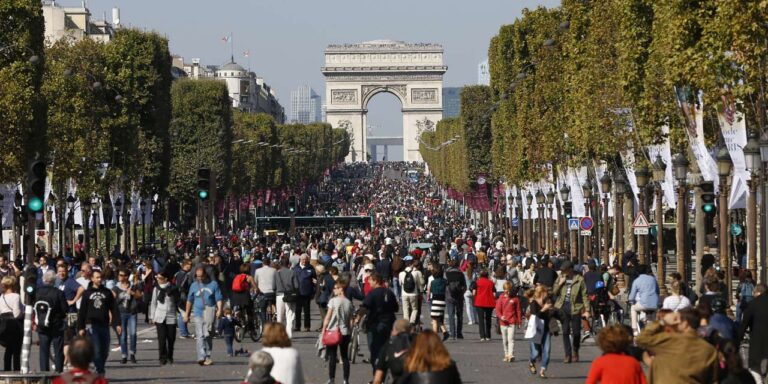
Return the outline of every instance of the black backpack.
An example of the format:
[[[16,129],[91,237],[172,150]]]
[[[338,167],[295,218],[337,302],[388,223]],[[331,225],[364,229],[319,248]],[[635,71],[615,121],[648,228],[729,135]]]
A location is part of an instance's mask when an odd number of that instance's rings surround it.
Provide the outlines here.
[[[404,292],[409,293],[415,293],[416,289],[416,283],[412,273],[412,271],[405,271],[405,273],[403,285]]]
[[[34,311],[38,329],[42,330],[46,330],[50,327],[51,323],[51,305],[47,301],[41,300],[34,303]]]

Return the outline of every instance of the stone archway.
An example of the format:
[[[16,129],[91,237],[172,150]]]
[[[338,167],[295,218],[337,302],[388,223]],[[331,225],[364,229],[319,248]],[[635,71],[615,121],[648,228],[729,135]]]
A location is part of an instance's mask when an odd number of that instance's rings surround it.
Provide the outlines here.
[[[367,104],[377,94],[383,92],[391,93],[401,101],[403,115],[403,152],[405,161],[422,161],[419,151],[418,136],[425,130],[434,130],[438,121],[442,119],[442,97],[443,75],[447,69],[443,64],[443,48],[437,44],[416,44],[387,40],[377,40],[356,44],[329,45],[325,51],[325,64],[322,69],[326,82],[326,121],[333,126],[348,129],[354,142],[346,162],[367,161]]]

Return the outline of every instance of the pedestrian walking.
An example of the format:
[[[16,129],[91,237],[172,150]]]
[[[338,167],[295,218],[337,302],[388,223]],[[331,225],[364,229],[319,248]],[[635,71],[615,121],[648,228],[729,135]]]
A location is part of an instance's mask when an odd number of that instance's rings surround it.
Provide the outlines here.
[[[747,332],[749,332],[748,366],[751,370],[761,373],[764,377],[767,373],[762,370],[763,362],[768,360],[768,327],[765,326],[768,322],[768,289],[765,284],[761,283],[756,285],[753,291],[753,298],[747,306],[743,314],[739,329],[737,341],[743,340]]]
[[[477,280],[471,284],[470,290],[473,292],[475,310],[477,311],[479,332],[481,341],[490,341],[491,335],[492,314],[495,307],[495,301],[494,284],[489,278],[489,274],[486,269],[482,269]]]
[[[504,356],[503,362],[513,362],[515,358],[514,354],[515,332],[516,328],[522,324],[522,314],[520,301],[517,294],[517,289],[512,282],[508,281],[504,284],[502,293],[497,301],[495,310],[497,319],[499,319]]]
[[[304,331],[309,333],[311,324],[310,319],[310,305],[311,301],[314,296],[317,282],[317,275],[314,268],[309,263],[307,254],[302,254],[299,260],[299,264],[293,269],[298,279],[298,288],[299,292],[298,300],[296,304],[296,318],[293,327],[293,331],[299,331],[303,314]]]
[[[277,322],[284,324],[289,337],[292,338],[292,331],[295,319],[295,308],[298,295],[298,280],[294,271],[290,266],[290,260],[286,257],[282,257],[279,262],[276,261],[272,263],[278,268],[274,278],[276,298],[276,314]]]
[[[326,332],[333,331],[338,332],[341,336],[340,343],[333,345],[326,345],[326,356],[328,360],[328,364],[329,384],[335,383],[335,375],[338,356],[336,351],[340,352],[343,371],[343,383],[348,384],[350,375],[349,345],[351,340],[352,316],[353,307],[351,301],[345,297],[346,286],[342,280],[333,285],[333,292],[334,296],[328,301],[327,312],[324,318],[321,330],[321,334],[325,335]]]
[[[34,311],[36,320],[40,351],[40,371],[45,372],[50,371],[50,352],[53,348],[54,372],[62,372],[64,364],[64,356],[63,352],[64,334],[66,327],[65,323],[68,307],[64,292],[54,287],[56,279],[56,273],[52,269],[45,272],[42,280],[42,284],[35,295]]]
[[[123,331],[120,321],[120,316],[113,293],[102,285],[102,272],[94,269],[91,274],[91,284],[83,295],[78,315],[78,332],[83,338],[87,335],[93,345],[94,353],[94,364],[99,375],[105,376],[105,365],[109,354],[110,342],[110,324],[115,327],[119,337]]]
[[[191,312],[195,329],[198,364],[207,366],[213,364],[211,357],[213,346],[213,329],[216,318],[221,316],[222,312],[222,294],[220,289],[218,283],[209,277],[204,266],[201,265],[195,268],[195,281],[191,284],[189,293],[187,297],[187,303],[183,321],[189,324]]]
[[[532,375],[536,375],[537,371],[536,364],[537,360],[541,360],[540,370],[538,373],[541,378],[546,378],[546,372],[550,360],[551,342],[551,337],[549,325],[554,313],[554,307],[551,300],[548,287],[542,284],[540,284],[525,293],[529,302],[529,307],[530,317],[528,321],[528,329],[526,331],[526,338],[530,339],[530,349],[529,370]]]
[[[477,312],[474,304],[474,293],[471,289],[467,289],[464,294],[464,304],[467,313],[468,325],[478,324]],[[465,286],[471,287],[475,279],[472,265],[468,263],[465,263],[464,276],[465,282]]]
[[[279,323],[267,323],[264,328],[262,343],[263,347],[261,351],[268,353],[274,360],[274,364],[270,372],[271,376],[280,383],[287,384],[304,384],[305,380],[300,356],[298,351],[294,348],[283,324]]]
[[[430,300],[430,313],[432,330],[437,333],[442,332],[442,340],[445,341],[451,336],[445,325],[444,319],[445,315],[446,301],[447,282],[443,275],[442,267],[439,265],[434,265],[432,272],[432,278],[428,288],[428,296]]]
[[[399,274],[399,280],[402,285],[402,290],[401,295],[403,303],[403,315],[405,319],[409,321],[412,326],[415,326],[419,321],[418,317],[420,304],[419,300],[422,293],[422,288],[425,284],[423,277],[420,271],[415,268],[415,262],[413,257],[409,255],[403,259],[406,264],[406,268]]]
[[[618,324],[603,328],[598,335],[596,340],[598,345],[602,351],[603,355],[594,360],[589,371],[586,381],[587,384],[646,384],[646,378],[639,362],[633,357],[626,354],[626,352],[632,343],[632,336],[626,329],[624,325]]]
[[[379,357],[377,360],[373,384],[382,384],[388,375],[390,375],[392,383],[398,383],[400,379],[405,373],[405,362],[406,356],[411,344],[411,327],[409,322],[404,319],[398,319],[394,323],[390,338],[387,343],[381,350]]]
[[[4,371],[16,371],[20,370],[21,364],[21,355],[23,328],[23,323],[24,306],[21,302],[20,296],[16,291],[17,281],[15,277],[10,275],[2,278],[0,285],[2,285],[3,292],[0,296],[0,344],[5,348],[4,357]]]
[[[150,305],[150,320],[155,326],[158,341],[159,361],[160,365],[170,364],[174,364],[174,349],[176,336],[177,318],[176,312],[180,298],[180,293],[177,287],[169,281],[168,276],[165,272],[161,272],[156,276],[157,284],[153,290]]]
[[[237,323],[237,320],[233,318],[232,311],[229,307],[224,310],[224,315],[219,321],[217,330],[219,335],[224,338],[225,343],[226,347],[227,357],[234,357],[234,346],[233,346],[235,331],[235,327]]]
[[[570,261],[564,261],[560,267],[562,274],[557,280],[553,288],[553,293],[557,299],[555,306],[558,311],[558,316],[562,326],[562,331],[565,354],[564,363],[578,362],[581,337],[581,318],[584,314],[588,319],[590,315],[589,309],[587,305],[589,301],[584,279],[580,274],[574,274],[573,265]]]
[[[372,290],[364,299],[361,307],[358,311],[357,318],[358,323],[367,314],[366,323],[367,337],[370,354],[370,360],[373,372],[375,373],[376,362],[380,354],[381,348],[385,345],[389,338],[398,309],[398,305],[395,295],[388,289],[382,286],[381,277],[375,273],[370,276],[369,280]]]
[[[127,269],[121,269],[118,273],[118,281],[112,290],[116,300],[123,333],[119,336],[119,340],[122,357],[121,364],[126,364],[130,354],[130,361],[135,364],[137,361],[135,356],[137,348],[137,315],[142,312],[143,300],[143,290],[139,285],[131,283],[129,279],[131,272]],[[136,271],[132,275],[137,276]]]
[[[447,350],[436,333],[429,330],[425,330],[416,336],[410,349],[405,364],[406,375],[399,382],[403,384],[429,384],[433,383],[450,384],[462,384],[460,374],[455,363],[451,358]]]
[[[450,333],[453,338],[463,339],[463,317],[464,295],[467,289],[466,279],[462,273],[457,267],[457,261],[452,258],[448,260],[448,267],[445,274],[447,284],[446,305],[446,311]]]
[[[177,321],[176,321],[179,331],[179,337],[185,339],[191,337],[187,324],[183,321],[183,313],[185,312],[186,304],[186,299],[188,295],[190,286],[194,280],[194,273],[192,270],[192,261],[186,258],[181,264],[181,268],[174,276],[173,280],[179,292],[178,309]]]

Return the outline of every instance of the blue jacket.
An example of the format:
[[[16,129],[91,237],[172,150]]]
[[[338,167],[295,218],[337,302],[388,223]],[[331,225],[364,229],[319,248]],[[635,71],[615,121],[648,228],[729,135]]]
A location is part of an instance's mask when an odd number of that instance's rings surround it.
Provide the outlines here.
[[[315,269],[310,265],[308,264],[303,267],[302,268],[300,264],[293,268],[295,274],[299,282],[299,294],[302,296],[314,296],[315,292],[315,284],[312,279],[316,279],[316,274]]]
[[[235,326],[237,322],[236,318],[230,317],[225,317],[220,318],[217,331],[218,331],[220,335],[225,336],[234,336],[235,332]]]
[[[644,274],[637,277],[634,281],[632,285],[629,297],[629,301],[634,301],[645,308],[659,308],[659,287],[654,277],[648,274]]]

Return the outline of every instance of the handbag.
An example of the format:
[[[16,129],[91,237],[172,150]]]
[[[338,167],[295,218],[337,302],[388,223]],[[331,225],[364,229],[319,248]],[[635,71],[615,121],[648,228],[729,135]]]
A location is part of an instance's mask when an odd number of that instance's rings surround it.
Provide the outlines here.
[[[323,332],[322,339],[322,344],[328,347],[333,347],[339,345],[342,339],[342,335],[338,323],[335,328],[331,329],[327,329]],[[336,318],[336,310],[334,310],[333,317],[329,323],[333,323],[333,319]]]
[[[298,296],[299,296],[296,288],[294,287],[293,289],[285,292],[284,293],[282,298],[283,302],[288,303],[294,303],[298,301]],[[284,286],[281,275],[280,275],[278,271],[277,276],[283,286]]]
[[[544,320],[535,315],[531,315],[528,322],[526,330],[524,336],[525,339],[533,339],[542,334],[544,330]]]

